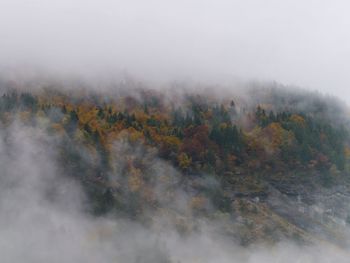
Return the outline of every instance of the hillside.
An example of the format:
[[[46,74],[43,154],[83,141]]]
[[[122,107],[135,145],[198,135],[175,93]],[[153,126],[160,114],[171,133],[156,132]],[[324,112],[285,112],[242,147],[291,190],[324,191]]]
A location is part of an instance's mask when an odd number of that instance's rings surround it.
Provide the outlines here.
[[[29,91],[25,87],[4,82],[0,102],[0,118],[4,144],[11,145],[10,136],[14,126],[20,126],[38,133],[43,133],[50,138],[42,143],[49,145],[60,174],[77,182],[82,186],[85,195],[84,210],[96,217],[108,216],[130,220],[149,226],[161,224],[174,226],[182,236],[197,231],[202,222],[215,223],[215,232],[224,234],[235,243],[245,246],[262,242],[275,243],[286,238],[301,243],[325,242],[344,247],[348,237],[347,226],[350,222],[348,206],[350,195],[350,145],[348,113],[346,107],[335,99],[318,94],[271,87],[256,87],[244,92],[219,92],[215,94],[194,89],[186,92],[162,91],[142,87],[122,88],[115,92],[84,89],[74,90],[52,86],[45,86]],[[55,186],[50,194],[55,197]]]

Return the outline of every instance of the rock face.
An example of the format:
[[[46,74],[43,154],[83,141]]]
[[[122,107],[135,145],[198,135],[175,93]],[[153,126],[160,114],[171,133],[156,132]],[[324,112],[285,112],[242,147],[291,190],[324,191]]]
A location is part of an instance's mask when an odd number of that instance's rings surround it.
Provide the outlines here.
[[[280,185],[278,181],[273,180],[266,193],[268,197],[257,205],[265,205],[271,212],[280,217],[288,226],[292,231],[299,234],[301,239],[305,241],[316,242],[320,240],[338,245],[347,248],[350,235],[348,228],[349,211],[349,205],[350,197],[348,193],[350,187],[346,182],[346,178],[339,179],[339,184],[331,188],[325,188],[320,186],[315,190],[315,186],[292,183],[287,184],[283,181]]]

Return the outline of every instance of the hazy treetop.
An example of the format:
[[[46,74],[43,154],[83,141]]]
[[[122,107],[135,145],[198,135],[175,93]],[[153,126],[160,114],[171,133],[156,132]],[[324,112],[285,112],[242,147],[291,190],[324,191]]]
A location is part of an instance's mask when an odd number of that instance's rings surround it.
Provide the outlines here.
[[[253,0],[242,1],[234,0],[193,0],[187,1],[153,0],[147,1],[127,0],[74,0],[2,0],[0,11],[0,65],[4,67],[42,67],[63,72],[82,72],[86,74],[108,73],[117,70],[147,78],[160,80],[177,79],[199,79],[218,80],[243,79],[274,80],[287,84],[295,84],[336,94],[346,100],[350,78],[346,70],[349,66],[350,38],[348,31],[350,20],[348,13],[350,5],[347,1],[333,1],[269,0],[265,1]]]

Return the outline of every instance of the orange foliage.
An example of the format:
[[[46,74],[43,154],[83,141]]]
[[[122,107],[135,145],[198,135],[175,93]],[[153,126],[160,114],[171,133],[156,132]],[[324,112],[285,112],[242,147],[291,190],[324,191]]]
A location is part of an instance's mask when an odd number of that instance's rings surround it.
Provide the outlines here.
[[[192,197],[190,201],[190,207],[193,209],[197,210],[201,210],[205,208],[208,202],[207,198],[206,198],[203,196],[194,196],[196,197]]]
[[[178,161],[180,168],[185,169],[189,168],[191,165],[192,161],[191,157],[189,157],[186,153],[182,153],[178,155]]]
[[[142,174],[141,170],[133,167],[131,167],[130,174],[128,178],[128,186],[131,192],[135,192],[139,191],[141,187],[142,187],[144,183],[142,178]]]
[[[290,118],[290,120],[302,126],[305,125],[305,119],[301,116],[296,114],[292,114]]]

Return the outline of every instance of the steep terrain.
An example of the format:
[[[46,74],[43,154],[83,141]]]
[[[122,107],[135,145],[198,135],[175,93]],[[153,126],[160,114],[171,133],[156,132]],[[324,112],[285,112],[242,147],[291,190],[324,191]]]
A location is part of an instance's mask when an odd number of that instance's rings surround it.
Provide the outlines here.
[[[245,246],[261,242],[273,244],[281,240],[289,239],[302,244],[320,242],[346,248],[349,237],[347,226],[350,222],[349,200],[350,196],[350,152],[349,121],[347,109],[338,100],[317,94],[272,87],[257,87],[236,93],[220,90],[215,94],[206,90],[174,91],[168,90],[162,91],[125,84],[105,91],[63,88],[57,85],[42,85],[28,91],[25,84],[3,82],[0,100],[0,119],[6,145],[6,133],[10,134],[13,126],[18,125],[44,133],[50,137],[50,146],[54,151],[54,159],[62,176],[72,178],[81,185],[86,196],[84,209],[97,217],[107,215],[113,218],[121,218],[138,222],[146,226],[171,225],[183,236],[198,230],[202,224],[212,225],[215,233],[223,234],[234,242]],[[51,195],[55,196],[54,186]]]

